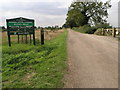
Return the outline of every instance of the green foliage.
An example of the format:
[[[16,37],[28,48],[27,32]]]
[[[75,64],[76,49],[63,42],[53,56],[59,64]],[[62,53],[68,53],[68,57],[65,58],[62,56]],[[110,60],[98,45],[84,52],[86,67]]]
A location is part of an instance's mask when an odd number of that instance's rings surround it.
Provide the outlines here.
[[[98,35],[102,35],[102,29],[100,27],[99,30],[98,28],[94,34]]]
[[[76,27],[84,25],[84,20],[85,18],[83,14],[78,10],[72,10],[67,13],[69,13],[69,17],[65,20],[67,20],[67,25],[70,27]]]
[[[3,31],[7,31],[7,29],[0,29],[0,31],[5,32]]]
[[[120,37],[118,37],[118,41],[120,42]]]
[[[54,30],[52,31],[56,30],[59,30],[63,28],[61,26],[60,28],[57,24],[56,26],[50,26],[43,28],[49,30]]]
[[[81,26],[89,24],[97,25],[96,24],[104,23],[106,22],[106,18],[104,18],[108,16],[107,8],[108,10],[111,6],[109,1],[108,1],[104,3],[102,2],[73,2],[69,8],[67,16],[66,22],[64,26],[71,27],[71,28],[74,27]]]
[[[73,30],[83,33],[92,34],[96,31],[96,28],[94,27],[92,27],[88,25],[83,25],[85,26],[78,27],[74,27]]]
[[[63,87],[63,83],[61,79],[63,78],[66,66],[65,62],[67,57],[66,45],[66,41],[67,31],[65,30],[66,31],[59,36],[50,41],[47,41],[44,46],[39,45],[33,46],[34,45],[19,44],[15,44],[11,46],[13,47],[8,47],[8,45],[4,45],[2,48],[3,53],[2,56],[2,70],[3,88],[59,88]]]
[[[102,23],[100,24],[96,24],[96,28],[102,28],[107,29],[108,28],[112,28],[112,25],[111,27],[109,23]]]

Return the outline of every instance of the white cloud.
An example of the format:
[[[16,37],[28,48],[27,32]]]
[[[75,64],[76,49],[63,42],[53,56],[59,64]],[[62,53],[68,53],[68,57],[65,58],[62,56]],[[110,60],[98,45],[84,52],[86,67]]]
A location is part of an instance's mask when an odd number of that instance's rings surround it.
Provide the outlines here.
[[[5,25],[5,19],[9,18],[20,17],[22,16],[28,18],[34,18],[36,22],[36,25],[39,26],[57,25],[60,25],[61,26],[65,21],[68,8],[73,0],[43,0],[45,1],[41,0],[1,0],[0,3],[0,14],[1,12],[0,18],[1,22],[0,20],[0,26],[3,25]],[[112,24],[111,25],[117,26],[118,25],[117,20],[118,22],[118,9],[117,4],[119,0],[111,0],[112,7],[109,11],[109,17],[108,21]],[[104,1],[108,1],[106,0],[101,0]]]
[[[1,23],[0,21],[0,26],[3,25],[5,25],[5,20],[11,18],[19,17],[34,18],[36,22],[36,26],[41,26],[56,25],[62,26],[63,23],[64,25],[66,15],[67,13],[67,9],[68,7],[62,2],[59,3],[55,2],[48,2],[50,3],[46,2],[47,3],[43,2],[13,2],[15,3],[9,2],[3,2],[2,6],[1,4],[2,8],[1,10],[0,8],[0,13],[2,13],[2,17],[1,15],[0,18],[2,21]]]
[[[74,0],[43,0],[45,1],[41,0],[2,0],[1,3],[4,2],[67,2],[65,3],[70,2]]]
[[[118,27],[118,1],[120,0],[112,0],[111,2],[112,6],[109,10],[109,14],[108,23],[109,21],[111,25],[115,27]]]

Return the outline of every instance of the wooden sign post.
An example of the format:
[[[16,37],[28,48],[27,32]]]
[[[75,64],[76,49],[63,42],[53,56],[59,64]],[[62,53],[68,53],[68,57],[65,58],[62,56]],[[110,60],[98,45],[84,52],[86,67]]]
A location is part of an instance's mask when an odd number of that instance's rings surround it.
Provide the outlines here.
[[[9,46],[11,46],[11,40],[10,35],[18,35],[18,44],[19,42],[19,35],[22,35],[22,43],[23,41],[23,35],[26,35],[26,44],[27,42],[27,35],[33,35],[33,43],[35,46],[35,33],[34,24],[34,20],[20,17],[19,18],[7,19],[6,21],[7,25],[7,29],[8,39]]]

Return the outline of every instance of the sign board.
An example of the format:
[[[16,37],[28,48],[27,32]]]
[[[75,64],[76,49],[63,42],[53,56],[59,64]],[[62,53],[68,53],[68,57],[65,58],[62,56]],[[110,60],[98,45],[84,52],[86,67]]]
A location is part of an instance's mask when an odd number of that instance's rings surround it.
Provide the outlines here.
[[[7,19],[7,25],[9,32],[10,35],[18,35],[21,34],[19,35],[23,34],[24,35],[29,34],[33,34],[34,30],[34,20],[30,19],[28,19],[20,17],[20,18]]]
[[[8,26],[33,26],[34,25],[33,22],[8,22],[8,24],[7,22]]]
[[[10,35],[29,35],[33,34],[34,45],[35,43],[35,35],[34,24],[34,20],[33,19],[29,19],[21,17],[17,18],[9,19],[6,20],[7,25],[8,37],[10,39]],[[8,41],[10,42],[10,40]]]

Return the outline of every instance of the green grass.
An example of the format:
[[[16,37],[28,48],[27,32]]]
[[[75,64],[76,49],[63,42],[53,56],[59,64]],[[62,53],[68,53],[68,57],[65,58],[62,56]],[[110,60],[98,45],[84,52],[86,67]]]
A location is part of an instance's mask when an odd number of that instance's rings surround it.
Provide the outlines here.
[[[46,41],[45,45],[41,46],[42,45],[36,45],[36,46],[25,44],[13,44],[12,47],[8,47],[8,45],[7,44],[3,46],[2,47],[2,70],[3,88],[60,88],[64,86],[62,79],[64,75],[66,67],[66,62],[67,56],[66,45],[67,31],[63,31],[65,32],[61,34],[57,37],[50,41]]]
[[[119,36],[118,41],[120,41],[120,37]]]

